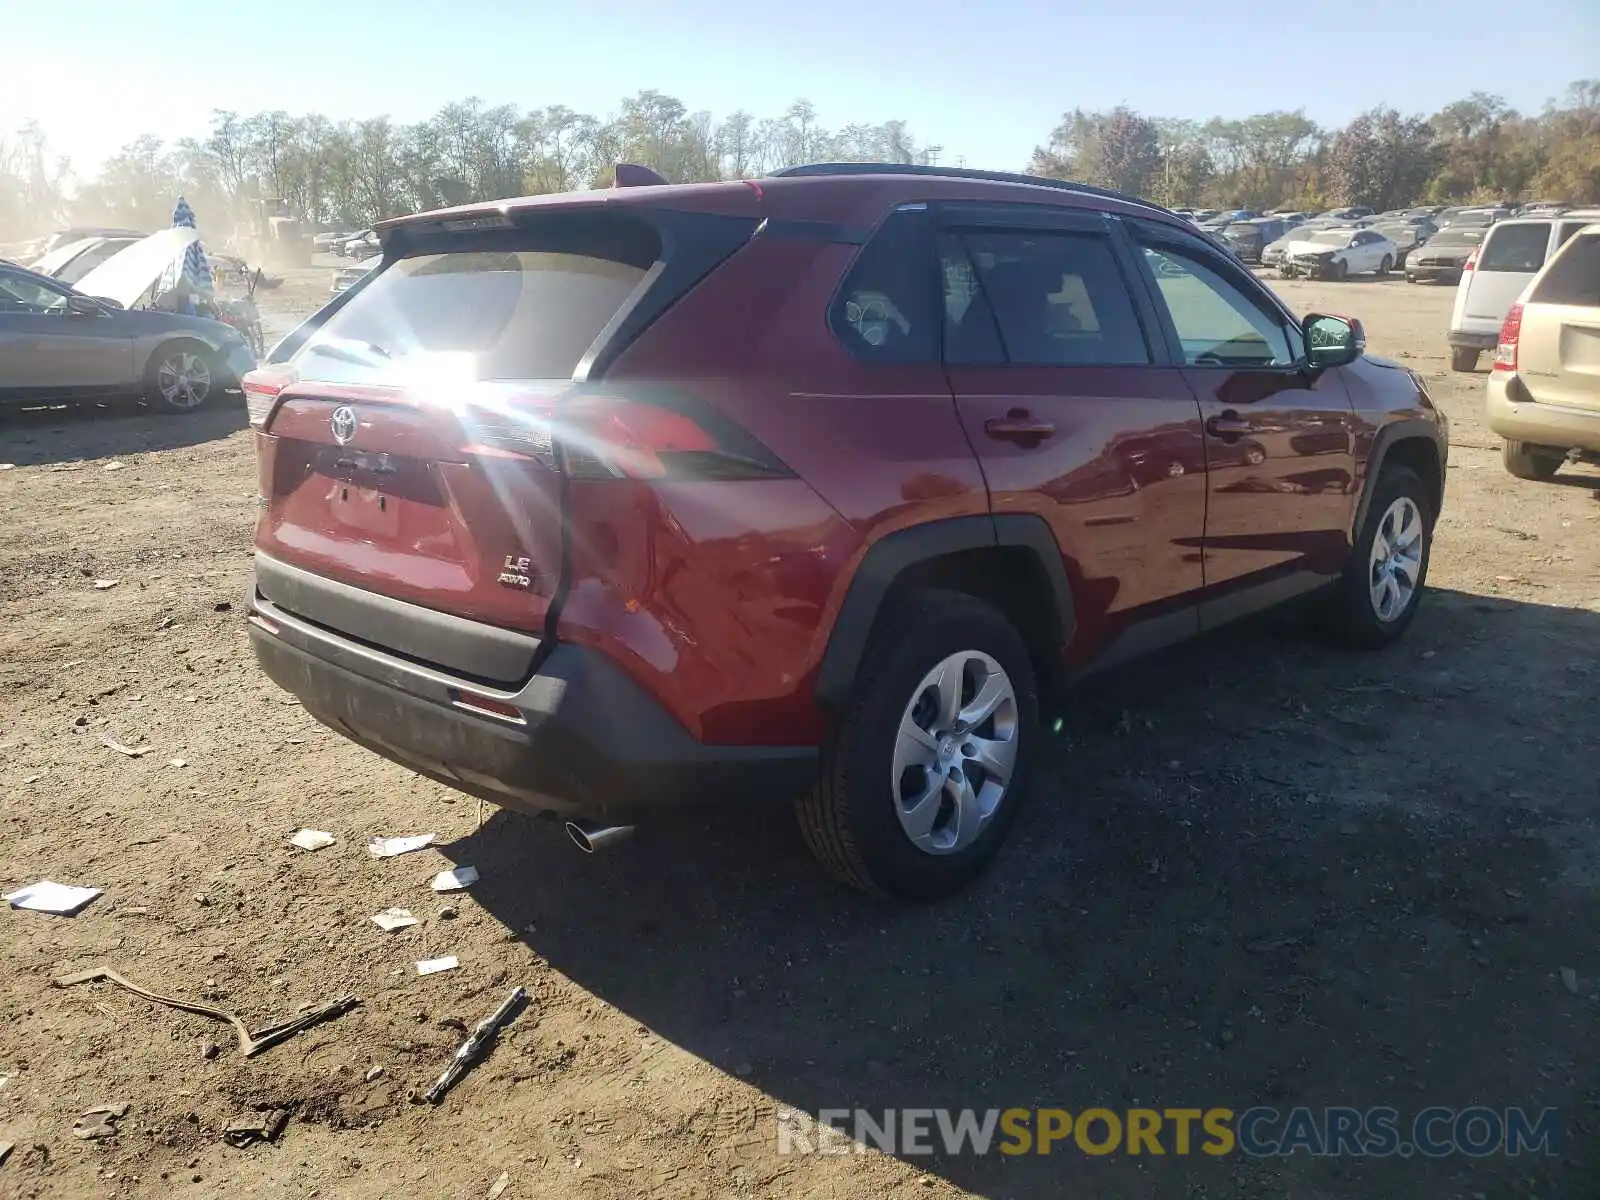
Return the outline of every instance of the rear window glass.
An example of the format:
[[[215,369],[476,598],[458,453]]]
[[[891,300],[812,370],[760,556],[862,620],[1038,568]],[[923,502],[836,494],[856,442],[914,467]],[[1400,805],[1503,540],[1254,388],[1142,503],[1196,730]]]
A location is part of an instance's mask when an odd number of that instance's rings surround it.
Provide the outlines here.
[[[1503,225],[1493,231],[1487,242],[1477,268],[1483,271],[1524,272],[1528,273],[1537,272],[1544,264],[1550,232],[1549,224]]]
[[[1600,235],[1588,235],[1574,239],[1551,266],[1532,293],[1531,302],[1560,305],[1587,306],[1600,306]]]
[[[416,255],[398,260],[371,279],[309,339],[293,359],[301,378],[320,381],[380,383],[394,377],[439,372],[454,380],[567,378],[648,273],[638,260],[618,261],[600,254],[542,250],[477,250]]]
[[[1484,234],[1481,230],[1476,231],[1466,230],[1452,230],[1439,233],[1429,240],[1429,246],[1443,248],[1476,246],[1482,242]]]

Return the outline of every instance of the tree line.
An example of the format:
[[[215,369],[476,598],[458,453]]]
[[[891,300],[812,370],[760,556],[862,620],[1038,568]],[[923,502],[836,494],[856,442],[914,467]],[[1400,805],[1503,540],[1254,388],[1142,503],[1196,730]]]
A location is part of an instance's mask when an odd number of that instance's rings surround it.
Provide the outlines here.
[[[404,125],[383,116],[338,122],[316,114],[214,112],[207,137],[168,142],[154,135],[138,138],[83,179],[55,155],[37,124],[0,137],[0,239],[31,236],[69,221],[155,228],[167,223],[176,195],[186,195],[205,225],[244,221],[254,202],[267,201],[313,223],[360,227],[382,217],[470,201],[606,186],[615,162],[641,162],[675,183],[754,177],[785,166],[818,161],[940,162],[943,148],[917,140],[904,120],[825,127],[804,99],[776,117],[691,112],[676,98],[647,89],[623,100],[616,114],[602,118],[558,105],[528,110],[470,99],[448,105],[426,120]],[[1428,116],[1379,106],[1337,129],[1324,128],[1299,111],[1203,121],[1145,116],[1126,108],[1067,112],[1026,167],[1033,173],[1111,187],[1175,205],[1322,208],[1338,202],[1383,207],[1530,198],[1600,203],[1600,79],[1576,82],[1538,114],[1519,114],[1500,97],[1477,92]]]

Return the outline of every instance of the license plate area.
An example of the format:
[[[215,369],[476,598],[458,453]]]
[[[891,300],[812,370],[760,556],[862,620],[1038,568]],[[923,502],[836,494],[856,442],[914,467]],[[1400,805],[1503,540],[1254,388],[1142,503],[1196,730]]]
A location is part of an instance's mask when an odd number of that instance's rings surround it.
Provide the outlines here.
[[[331,515],[344,528],[391,541],[398,536],[400,525],[400,499],[389,495],[379,488],[363,486],[357,483],[335,480],[332,484],[328,507]]]

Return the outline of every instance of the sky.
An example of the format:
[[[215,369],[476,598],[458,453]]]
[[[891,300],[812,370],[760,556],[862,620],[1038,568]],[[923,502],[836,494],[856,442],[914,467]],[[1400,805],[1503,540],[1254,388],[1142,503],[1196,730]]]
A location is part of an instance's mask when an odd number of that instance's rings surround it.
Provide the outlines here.
[[[779,115],[797,97],[811,100],[825,126],[904,119],[920,143],[943,146],[940,162],[1019,170],[1066,110],[1128,106],[1149,115],[1200,118],[1300,109],[1324,125],[1338,125],[1378,103],[1425,114],[1477,89],[1499,94],[1523,111],[1536,111],[1576,79],[1600,75],[1600,2],[1588,0],[1435,0],[1345,0],[1337,4],[1145,2],[1076,4],[1047,0],[816,0],[753,4],[722,0],[467,0],[228,0],[212,5],[161,0],[0,0],[0,138],[32,117],[81,174],[140,135],[202,136],[211,110],[321,112],[336,120],[384,115],[410,123],[468,96],[524,108],[558,104],[603,117],[626,95],[653,88],[720,117],[741,107],[759,117]]]

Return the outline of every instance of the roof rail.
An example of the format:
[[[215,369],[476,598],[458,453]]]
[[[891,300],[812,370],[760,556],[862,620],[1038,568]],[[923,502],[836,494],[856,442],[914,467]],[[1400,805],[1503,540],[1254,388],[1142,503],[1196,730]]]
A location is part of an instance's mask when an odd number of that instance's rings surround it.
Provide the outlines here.
[[[773,178],[822,176],[899,174],[976,180],[1044,187],[1122,201],[1171,215],[1170,210],[1152,201],[1118,191],[1077,182],[1019,173],[968,168],[896,163],[840,162],[808,164],[781,169],[770,173]]]

